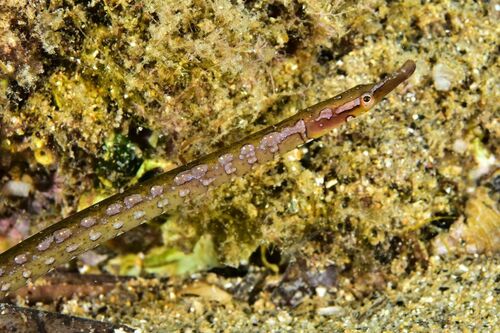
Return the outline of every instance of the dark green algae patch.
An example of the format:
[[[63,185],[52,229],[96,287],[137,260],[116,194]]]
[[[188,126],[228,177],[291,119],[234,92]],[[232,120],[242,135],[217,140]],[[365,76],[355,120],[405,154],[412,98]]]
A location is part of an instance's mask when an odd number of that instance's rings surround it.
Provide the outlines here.
[[[361,323],[383,317],[387,297],[406,298],[412,290],[404,288],[420,275],[440,277],[440,269],[487,267],[485,286],[498,270],[499,229],[498,206],[498,63],[495,28],[498,11],[493,3],[457,2],[406,2],[332,3],[328,1],[191,1],[187,2],[77,1],[25,2],[7,1],[0,5],[0,122],[0,180],[3,192],[0,202],[0,249],[5,250],[9,245],[88,204],[133,183],[217,149],[297,111],[358,84],[376,81],[408,59],[417,59],[417,71],[407,84],[393,93],[373,111],[316,142],[292,152],[173,214],[160,218],[97,250],[91,260],[83,258],[72,264],[84,271],[126,274],[196,275],[170,278],[169,293],[150,295],[150,303],[164,304],[166,319],[149,327],[140,319],[151,320],[155,307],[138,312],[132,307],[112,315],[83,310],[98,300],[76,296],[63,307],[66,312],[134,325],[148,331],[169,327],[223,330],[222,319],[266,325],[269,330],[303,325],[305,331],[326,319],[342,325],[336,314],[372,304],[366,315],[342,324],[344,328],[363,328]],[[29,187],[29,195],[20,197],[6,185],[18,180]],[[448,294],[459,294],[459,282],[446,280]],[[474,321],[465,309],[457,310],[463,324]],[[139,291],[157,280],[137,280],[133,286]],[[478,289],[486,299],[490,290]],[[491,318],[478,321],[492,326]],[[212,295],[206,286],[217,287]],[[239,315],[226,317],[230,310]],[[409,309],[403,317],[411,320]]]

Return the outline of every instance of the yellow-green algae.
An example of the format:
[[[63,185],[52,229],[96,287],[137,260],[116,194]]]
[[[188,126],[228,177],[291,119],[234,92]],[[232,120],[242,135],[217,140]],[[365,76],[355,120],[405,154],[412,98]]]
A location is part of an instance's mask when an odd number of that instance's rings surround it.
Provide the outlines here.
[[[0,32],[1,181],[29,176],[37,185],[45,172],[65,180],[50,188],[35,186],[36,194],[28,200],[1,196],[0,216],[19,216],[25,207],[45,207],[41,214],[28,214],[34,231],[76,209],[77,198],[109,185],[110,174],[113,188],[134,181],[139,168],[117,174],[113,168],[103,177],[95,169],[106,156],[106,142],[117,135],[129,136],[142,159],[181,163],[222,146],[355,84],[374,81],[407,58],[418,58],[417,71],[406,88],[392,95],[371,115],[287,156],[220,190],[167,220],[163,251],[195,253],[195,244],[207,237],[213,241],[217,262],[232,264],[244,263],[259,244],[275,244],[290,258],[307,258],[308,266],[322,270],[334,263],[341,273],[337,287],[330,287],[324,297],[317,291],[306,297],[300,312],[277,311],[267,290],[262,292],[253,306],[236,301],[225,309],[203,299],[149,295],[143,304],[165,302],[163,320],[149,327],[139,321],[160,317],[154,307],[136,316],[131,303],[130,314],[102,315],[82,310],[97,300],[73,300],[64,307],[65,311],[141,326],[146,332],[163,327],[207,330],[227,327],[220,318],[235,323],[253,322],[268,325],[269,330],[301,325],[308,315],[328,306],[366,307],[365,316],[342,321],[333,315],[327,317],[332,328],[360,328],[384,322],[384,311],[394,310],[384,299],[409,297],[420,276],[442,277],[440,267],[484,267],[486,272],[474,281],[485,298],[499,265],[493,256],[469,261],[464,253],[457,261],[436,260],[435,239],[448,236],[450,224],[476,221],[477,207],[493,200],[489,192],[498,180],[493,163],[477,177],[470,174],[479,168],[477,149],[499,159],[497,29],[495,3],[395,1],[342,2],[318,1],[96,1],[87,3],[74,1],[28,2],[7,0],[2,4]],[[432,72],[437,65],[446,67],[451,88],[437,91]],[[148,127],[158,138],[156,146],[131,135],[131,128]],[[451,310],[464,324],[477,319],[456,304]],[[449,297],[453,299],[463,290],[445,275]],[[53,163],[42,163],[36,153],[41,146],[49,149]],[[411,308],[397,310],[407,324],[416,314]],[[311,331],[325,317],[317,316],[302,328]],[[489,216],[494,229],[498,208],[493,206]],[[373,290],[386,291],[373,302],[364,295],[380,295]],[[212,274],[207,283],[224,287]],[[465,238],[459,246],[474,245]],[[229,318],[224,315],[231,310],[238,314]],[[422,295],[435,289],[422,287]],[[420,300],[419,305],[434,304]]]

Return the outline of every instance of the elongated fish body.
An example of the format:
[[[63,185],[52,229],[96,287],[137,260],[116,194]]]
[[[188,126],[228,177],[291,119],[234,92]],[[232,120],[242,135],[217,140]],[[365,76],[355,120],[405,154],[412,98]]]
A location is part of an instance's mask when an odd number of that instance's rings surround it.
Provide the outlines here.
[[[368,111],[386,95],[411,75],[415,69],[415,62],[407,61],[399,70],[387,78],[375,84],[357,86],[341,94],[299,112],[293,116],[243,139],[222,150],[218,151],[132,187],[123,193],[117,194],[75,214],[43,230],[14,246],[0,255],[0,295],[6,295],[60,265],[112,238],[117,236],[161,214],[172,211],[185,204],[192,198],[201,195],[210,189],[230,181],[249,172],[256,166],[267,162],[282,154],[323,135],[332,129]]]

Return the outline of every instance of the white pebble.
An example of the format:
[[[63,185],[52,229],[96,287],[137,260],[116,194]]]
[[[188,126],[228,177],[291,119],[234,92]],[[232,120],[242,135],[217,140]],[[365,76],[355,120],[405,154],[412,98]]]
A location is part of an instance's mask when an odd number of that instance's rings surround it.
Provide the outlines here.
[[[438,63],[434,66],[432,71],[432,75],[434,83],[435,89],[439,91],[446,91],[450,90],[455,74],[450,68],[443,64]]]
[[[322,298],[326,295],[327,291],[327,289],[325,287],[321,286],[318,287],[317,286],[315,290],[317,295],[321,298]]]
[[[319,315],[325,316],[340,315],[344,313],[344,311],[342,307],[340,306],[326,306],[328,307],[324,307],[318,308],[317,313]]]
[[[3,193],[8,196],[21,197],[28,197],[30,192],[32,189],[32,185],[28,183],[22,181],[18,181],[10,180],[3,187]]]
[[[453,150],[458,153],[461,154],[465,153],[467,149],[467,144],[464,140],[460,139],[458,139],[454,141],[453,146]]]
[[[179,195],[180,197],[184,197],[188,195],[190,192],[190,190],[188,189],[180,189],[179,191]]]

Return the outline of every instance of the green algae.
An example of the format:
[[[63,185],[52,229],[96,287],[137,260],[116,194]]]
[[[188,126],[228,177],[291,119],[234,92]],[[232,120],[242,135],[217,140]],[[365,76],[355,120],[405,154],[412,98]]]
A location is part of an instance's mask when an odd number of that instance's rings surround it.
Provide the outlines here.
[[[140,149],[135,145],[126,137],[120,134],[118,134],[110,137],[102,147],[101,158],[98,160],[96,168],[97,175],[107,180],[113,180],[128,179],[137,174],[143,162]],[[117,186],[124,185],[117,182]]]
[[[151,273],[168,276],[177,275],[183,276],[216,267],[218,264],[214,247],[211,237],[203,235],[199,238],[194,247],[192,253],[187,254],[177,249],[171,248],[169,249],[164,247],[152,249],[145,258],[144,261],[145,270],[147,273]]]

